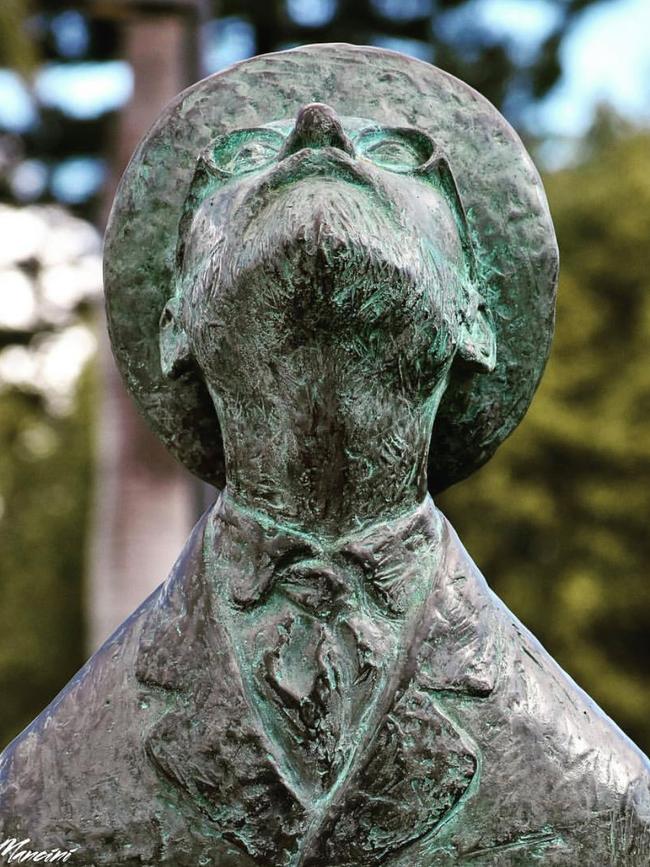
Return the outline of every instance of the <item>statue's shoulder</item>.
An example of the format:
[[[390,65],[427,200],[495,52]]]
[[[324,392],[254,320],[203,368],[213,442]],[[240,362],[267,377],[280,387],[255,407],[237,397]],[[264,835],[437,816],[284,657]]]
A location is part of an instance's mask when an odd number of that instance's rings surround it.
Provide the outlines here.
[[[503,849],[506,865],[509,851],[542,852],[549,863],[605,863],[612,840],[617,839],[617,852],[643,852],[644,859],[630,863],[647,864],[650,857],[650,766],[645,756],[554,660],[548,652],[491,589],[446,519],[443,540],[445,555],[438,605],[439,617],[446,630],[435,623],[427,643],[435,649],[431,664],[424,658],[423,670],[436,672],[433,696],[462,724],[463,732],[480,755],[480,774],[474,797],[469,799],[459,826],[448,830],[455,847],[476,857],[483,852],[488,863]],[[441,654],[448,634],[448,654]],[[512,826],[523,830],[513,837]]]
[[[472,633],[483,637],[482,642],[490,645],[490,656],[498,667],[494,694],[508,704],[508,715],[514,719],[531,719],[535,725],[535,735],[548,746],[550,733],[555,733],[559,746],[573,751],[597,753],[596,744],[603,748],[606,740],[610,755],[617,755],[619,771],[622,763],[632,775],[641,774],[650,780],[650,766],[647,759],[616,725],[560,666],[542,644],[491,589],[446,518],[447,531],[447,582],[458,588],[455,598],[463,600],[463,610],[469,612],[474,622]]]
[[[129,685],[128,673],[132,666],[142,624],[149,610],[156,606],[160,591],[159,587],[118,629],[96,652],[34,721],[10,743],[0,757],[0,781],[5,785],[8,774],[15,774],[19,765],[25,771],[29,764],[28,754],[33,754],[56,741],[65,730],[67,740],[71,733],[87,726],[90,719],[99,724],[103,714],[111,714],[114,697],[123,702],[125,696],[124,687]]]
[[[108,804],[116,801],[125,782],[125,755],[138,755],[133,735],[137,712],[137,683],[133,675],[140,631],[148,610],[156,605],[161,590],[157,590],[125,621],[32,723],[10,743],[0,757],[0,840],[29,838],[38,850],[72,850],[79,841],[78,829],[83,823],[83,816],[93,810],[106,811]],[[144,767],[132,761],[128,762],[129,776],[137,779]],[[98,815],[98,829],[104,824]]]
[[[47,848],[53,844],[46,826],[65,828],[64,815],[91,816],[95,809],[97,828],[102,826],[101,816],[126,816],[132,807],[132,818],[141,815],[142,792],[149,790],[151,771],[142,750],[141,730],[147,710],[142,700],[143,687],[138,672],[148,626],[153,619],[175,621],[187,606],[187,585],[192,583],[201,564],[203,535],[206,515],[197,524],[168,578],[117,629],[47,707],[0,755],[0,839],[21,833],[34,839],[40,834],[48,834]],[[75,830],[71,821],[68,827],[73,838]]]

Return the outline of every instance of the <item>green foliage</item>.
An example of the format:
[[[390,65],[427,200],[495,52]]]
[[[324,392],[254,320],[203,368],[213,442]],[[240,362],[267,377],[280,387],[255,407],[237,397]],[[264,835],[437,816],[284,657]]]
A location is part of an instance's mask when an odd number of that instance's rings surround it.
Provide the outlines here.
[[[82,607],[82,581],[87,520],[90,495],[91,443],[91,399],[94,383],[90,370],[80,380],[74,413],[58,418],[47,413],[39,397],[13,388],[0,393],[0,552],[0,749],[48,704],[83,662]]]
[[[650,749],[650,671],[646,662],[650,629],[650,187],[650,136],[639,134],[625,141],[596,141],[587,164],[548,176],[546,186],[559,240],[562,261],[556,337],[547,372],[526,420],[490,463],[475,476],[440,498],[440,505],[449,516],[469,550],[496,591],[586,691],[646,750]]]

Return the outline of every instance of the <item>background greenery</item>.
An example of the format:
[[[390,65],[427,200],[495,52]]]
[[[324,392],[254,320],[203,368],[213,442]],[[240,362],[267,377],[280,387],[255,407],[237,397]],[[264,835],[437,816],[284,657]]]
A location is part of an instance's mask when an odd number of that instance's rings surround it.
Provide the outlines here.
[[[581,166],[545,177],[546,186],[560,244],[561,271],[554,347],[542,384],[522,425],[478,474],[445,494],[439,501],[492,586],[588,693],[647,751],[650,747],[650,672],[648,666],[648,638],[650,626],[650,300],[650,136],[638,134],[614,142],[603,129],[594,139],[591,157]]]
[[[646,750],[650,749],[650,676],[648,672],[650,504],[650,137],[604,113],[583,147],[578,165],[547,175],[545,181],[558,234],[562,260],[556,340],[545,378],[526,420],[485,468],[439,500],[492,586],[585,689]],[[14,385],[0,388],[0,746],[17,733],[56,693],[83,662],[83,576],[93,469],[92,427],[98,386],[90,370],[81,380],[69,413],[52,413],[39,395]],[[440,16],[464,3],[439,3],[436,11],[403,18],[388,4],[342,3],[328,26],[305,28],[289,17],[282,3],[233,2],[218,10],[223,15],[243,14],[254,26],[256,50],[268,50],[291,42],[333,39],[367,42],[394,36],[437,48],[436,61],[481,88],[516,121],[520,107],[544,94],[558,77],[558,49],[573,14],[587,3],[563,3],[566,14],[531,62],[519,65],[508,50],[476,30],[445,37]],[[110,139],[111,114],[84,123],[42,106],[38,125],[17,140],[17,160],[37,156],[50,165],[72,153],[101,153]],[[54,57],[63,58],[51,26],[64,4],[41,3],[31,46],[2,60],[19,68]],[[118,50],[116,22],[90,19],[91,38],[85,50],[86,59],[114,56]],[[13,2],[14,15],[0,16],[0,25],[21,33],[33,17]],[[39,335],[0,333],[0,346],[37,339]],[[96,197],[74,204],[78,214],[93,215]],[[0,198],[13,200],[9,181],[0,186]],[[46,187],[38,201],[50,201],[54,194]],[[531,131],[520,127],[534,148]]]
[[[3,510],[0,528],[0,740],[3,745],[42,710],[80,666],[83,652],[82,617],[82,582],[92,466],[92,406],[95,387],[90,369],[80,381],[73,413],[59,417],[48,414],[39,396],[10,388],[0,396],[0,487]]]

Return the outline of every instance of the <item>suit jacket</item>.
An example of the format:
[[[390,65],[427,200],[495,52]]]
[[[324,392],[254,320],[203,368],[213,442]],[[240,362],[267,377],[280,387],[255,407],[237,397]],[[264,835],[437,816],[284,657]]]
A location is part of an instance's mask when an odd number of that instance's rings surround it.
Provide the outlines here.
[[[222,498],[198,523],[169,578],[115,633],[43,713],[0,756],[0,840],[30,838],[30,849],[78,849],[72,861],[84,865],[216,865],[220,867],[405,867],[456,864],[647,865],[650,861],[650,768],[648,761],[557,665],[489,589],[446,520],[429,499],[412,515],[359,532],[330,545],[259,519]]]

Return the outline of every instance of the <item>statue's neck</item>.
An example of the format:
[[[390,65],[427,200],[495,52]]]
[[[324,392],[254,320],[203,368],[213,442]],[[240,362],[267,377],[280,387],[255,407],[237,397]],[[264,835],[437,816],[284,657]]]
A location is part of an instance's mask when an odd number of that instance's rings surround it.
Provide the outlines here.
[[[226,456],[228,493],[240,504],[307,532],[336,537],[378,520],[389,519],[413,509],[424,500],[427,489],[427,463],[432,424],[441,393],[416,401],[366,388],[360,393],[338,389],[325,382],[296,384],[291,393],[264,399],[263,405],[250,398],[235,404],[215,399],[221,423]]]

